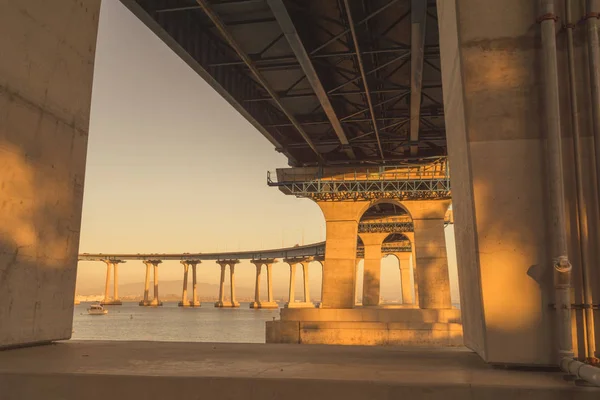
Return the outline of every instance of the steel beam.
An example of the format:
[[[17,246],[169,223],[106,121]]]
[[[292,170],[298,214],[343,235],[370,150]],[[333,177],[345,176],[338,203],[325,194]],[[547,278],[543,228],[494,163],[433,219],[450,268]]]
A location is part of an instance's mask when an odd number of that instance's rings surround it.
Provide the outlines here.
[[[346,11],[353,41],[356,53],[359,68],[365,91],[365,95],[370,112],[374,132],[377,140],[378,146],[382,161],[385,159],[382,146],[380,140],[377,122],[369,88],[366,74],[363,62],[357,35],[352,16],[352,14],[348,0],[344,0],[344,4]]]
[[[411,141],[410,152],[412,156],[416,155],[418,151],[419,129],[420,125],[420,114],[422,91],[425,38],[426,30],[427,2],[420,0],[411,0],[411,91],[410,108],[411,112],[410,131],[410,137]]]
[[[196,0],[198,4],[215,25],[217,29],[226,41],[244,62],[250,70],[256,79],[264,88],[281,110],[286,116],[298,132],[304,139],[316,155],[319,161],[326,162],[308,135],[296,119],[293,114],[286,109],[275,90],[273,90],[267,81],[262,75],[254,63],[237,42],[218,15],[214,11],[207,0]]]
[[[345,151],[349,158],[356,159],[354,152],[350,146],[346,135],[334,108],[330,101],[319,77],[301,40],[290,16],[282,0],[266,0],[269,6],[299,63],[322,107]]]

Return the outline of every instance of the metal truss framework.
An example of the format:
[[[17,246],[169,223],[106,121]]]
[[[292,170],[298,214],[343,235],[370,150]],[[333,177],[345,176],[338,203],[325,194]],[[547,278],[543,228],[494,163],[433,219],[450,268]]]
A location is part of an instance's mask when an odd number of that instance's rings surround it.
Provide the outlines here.
[[[359,222],[358,233],[393,233],[414,232],[414,226],[413,222],[393,222],[389,223],[377,222]]]
[[[276,150],[282,152],[293,166],[344,165],[367,162],[379,165],[405,159],[417,160],[446,154],[446,145],[436,1],[426,0],[120,0],[128,8],[272,143]]]
[[[372,173],[363,171],[332,177],[318,177],[314,179],[290,178],[286,176],[281,180],[273,178],[277,175],[267,172],[267,184],[278,188],[285,194],[322,201],[372,200],[386,198],[400,200],[438,200],[451,198],[451,192],[449,172],[447,165],[444,161],[439,171],[428,171],[423,168],[419,168],[417,173],[411,174],[410,169],[402,166],[381,167]]]

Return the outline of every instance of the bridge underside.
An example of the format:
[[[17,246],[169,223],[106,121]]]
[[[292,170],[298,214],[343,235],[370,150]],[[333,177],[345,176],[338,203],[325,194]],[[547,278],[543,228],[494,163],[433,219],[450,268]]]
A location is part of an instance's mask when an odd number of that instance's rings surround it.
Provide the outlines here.
[[[121,0],[126,5],[243,115],[281,152],[285,154],[293,166],[330,164],[335,165],[366,163],[382,164],[405,159],[442,156],[446,155],[446,146],[436,2],[423,0],[346,0],[342,1],[236,0]]]

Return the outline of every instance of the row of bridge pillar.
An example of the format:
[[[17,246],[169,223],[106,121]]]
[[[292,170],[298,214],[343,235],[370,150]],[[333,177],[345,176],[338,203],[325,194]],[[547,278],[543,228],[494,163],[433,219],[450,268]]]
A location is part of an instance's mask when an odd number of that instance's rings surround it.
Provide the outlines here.
[[[310,308],[315,306],[310,297],[309,274],[309,265],[313,258],[296,258],[283,260],[289,265],[290,271],[288,301],[283,307],[290,308]],[[363,299],[363,306],[379,306],[380,295],[381,243],[377,246],[365,245]],[[251,260],[256,269],[255,292],[254,301],[250,304],[250,308],[279,308],[273,297],[272,269],[275,259]],[[220,308],[236,308],[240,305],[236,298],[235,285],[235,267],[241,261],[235,260],[218,261],[221,271],[220,277],[219,296],[214,305]],[[181,307],[200,307],[197,285],[197,265],[202,262],[198,260],[183,260],[183,280],[182,297],[178,304]],[[146,270],[144,292],[143,299],[139,302],[139,306],[162,306],[159,296],[158,270],[162,260],[144,260]],[[120,260],[105,260],[107,268],[104,299],[100,304],[107,305],[122,305],[118,293],[118,265],[126,261]],[[402,288],[402,304],[413,304],[411,281],[410,259],[411,253],[392,253],[398,258]],[[302,301],[296,302],[296,274],[298,265],[302,267],[303,289]],[[261,284],[263,271],[267,273],[267,298],[265,302],[261,297]],[[229,267],[230,283],[230,290],[229,299],[225,299],[225,283],[227,271]],[[188,297],[188,284],[190,265],[192,270],[192,298]],[[111,271],[113,276],[113,297],[110,296]],[[150,297],[150,288],[151,277],[153,281],[153,295]],[[356,258],[356,268],[362,258]],[[418,298],[418,290],[415,282],[415,293]],[[317,260],[323,265],[325,261]]]

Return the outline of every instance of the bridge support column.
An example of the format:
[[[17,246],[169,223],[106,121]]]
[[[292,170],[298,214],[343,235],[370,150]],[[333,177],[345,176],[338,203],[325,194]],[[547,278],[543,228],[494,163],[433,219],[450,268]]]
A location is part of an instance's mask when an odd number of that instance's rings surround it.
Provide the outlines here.
[[[314,308],[314,304],[310,302],[310,298],[307,279],[308,279],[308,260],[304,258],[285,259],[284,262],[288,263],[290,267],[290,276],[289,297],[288,302],[283,306],[286,308]],[[296,302],[295,299],[296,269],[297,264],[302,264],[303,268],[303,280],[304,284],[303,288],[304,292],[304,302]]]
[[[114,260],[103,260],[106,264],[107,268],[105,286],[105,291],[104,298],[100,304],[103,305],[122,305],[122,303],[119,299],[118,292],[118,264],[126,261]],[[111,298],[110,294],[111,268],[113,272],[113,295]]]
[[[147,260],[143,262],[146,264],[146,275],[144,295],[144,300],[140,301],[139,306],[163,306],[162,302],[160,302],[159,298],[158,275],[158,265],[163,262],[160,260]],[[149,299],[150,272],[150,266],[154,267],[153,268],[154,290],[154,295],[152,300]]]
[[[414,228],[414,245],[417,263],[419,269],[417,279],[419,283],[419,307],[425,309],[445,309],[452,308],[450,293],[450,289],[444,227],[444,216],[450,204],[450,200],[433,200],[431,201],[406,201],[402,203],[409,211],[413,220]]]
[[[307,303],[311,303],[310,297],[309,282],[309,261],[305,261],[301,263],[301,264],[303,268],[303,280],[304,298],[304,302]]]
[[[358,225],[362,212],[369,206],[367,201],[346,201],[330,202],[320,201],[317,202],[323,213],[326,223],[326,247],[325,260],[327,267],[323,272],[323,289],[322,308],[353,308],[355,304],[356,270],[356,252]]]
[[[272,286],[272,279],[271,275],[272,265],[275,261],[276,260],[272,259],[267,260],[257,260],[252,262],[256,267],[255,295],[255,301],[250,304],[250,308],[278,308],[278,304],[273,301]],[[267,274],[267,301],[262,301],[260,293],[260,284],[262,273],[262,268],[263,264],[266,268]]]
[[[196,307],[200,307],[202,305],[201,304],[198,297],[197,286],[197,264],[201,263],[200,259],[189,263],[192,267],[193,281],[193,297],[190,306]]]
[[[401,281],[402,299],[402,304],[408,305],[413,304],[413,300],[411,280],[411,267],[410,265],[411,253],[403,252],[401,253],[395,253],[395,254],[399,261],[399,268]]]
[[[184,273],[183,276],[183,282],[182,297],[181,301],[177,305],[181,307],[186,307],[190,306],[190,303],[188,297],[187,291],[188,287],[188,283],[189,265],[187,261],[180,261],[183,266]]]
[[[384,233],[361,233],[360,236],[364,245],[364,261],[363,288],[363,306],[378,306],[380,303],[380,283],[381,263],[382,255],[381,248],[383,241],[389,235],[388,231]]]
[[[215,303],[215,307],[222,308],[234,308],[239,307],[239,303],[235,300],[235,266],[240,260],[225,260],[217,262],[221,268],[220,284],[219,293],[219,300]],[[230,276],[230,300],[225,302],[224,287],[226,267],[229,266]]]
[[[231,307],[239,307],[239,303],[236,301],[235,286],[235,264],[237,263],[231,263],[229,264],[230,270],[230,291],[231,303]]]
[[[418,268],[416,254],[414,238],[414,232],[404,232],[403,234],[410,240],[411,244],[411,259],[412,263],[413,283],[413,291],[414,293],[413,302],[417,307],[419,304],[419,296],[418,273]]]
[[[263,263],[259,261],[260,262],[254,262],[256,269],[255,290],[255,297],[254,302],[250,304],[250,308],[260,308],[260,283],[262,268]]]

